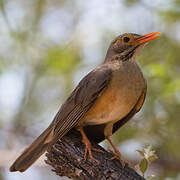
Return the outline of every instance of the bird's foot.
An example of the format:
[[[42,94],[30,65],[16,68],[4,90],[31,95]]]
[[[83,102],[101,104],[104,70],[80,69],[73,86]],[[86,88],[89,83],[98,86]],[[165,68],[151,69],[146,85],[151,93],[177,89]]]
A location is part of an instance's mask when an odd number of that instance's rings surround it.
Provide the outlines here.
[[[121,163],[122,167],[126,167],[124,166],[129,164],[123,160],[122,159],[121,154],[117,147],[114,145],[109,136],[106,136],[107,141],[108,140],[112,147],[114,151],[110,150],[109,151],[110,153],[114,155],[110,160],[118,159]]]
[[[88,159],[87,158],[88,153],[90,157],[93,162],[99,163],[99,161],[94,158],[92,154],[92,151],[99,152],[104,152],[102,150],[95,148],[92,147],[91,143],[85,133],[82,127],[83,126],[79,126],[78,128],[82,136],[82,141],[85,145],[85,147],[84,160]]]
[[[114,152],[111,150],[109,150],[110,153],[114,155],[111,159],[110,157],[110,160],[118,159],[120,161],[123,168],[126,166],[124,165],[128,165],[128,162],[124,161],[122,158],[121,154],[119,150],[115,150],[115,152]]]
[[[89,141],[84,142],[83,140],[84,145],[85,143],[85,147],[84,160],[88,159],[87,158],[88,153],[92,161],[98,163],[99,165],[99,161],[93,157],[92,152],[92,151],[99,152],[104,152],[102,150],[95,148],[94,149]]]

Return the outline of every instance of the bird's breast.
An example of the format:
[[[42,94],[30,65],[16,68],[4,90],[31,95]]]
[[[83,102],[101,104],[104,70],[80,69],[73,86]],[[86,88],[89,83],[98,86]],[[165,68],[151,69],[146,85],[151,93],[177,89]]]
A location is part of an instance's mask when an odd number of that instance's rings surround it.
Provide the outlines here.
[[[143,77],[143,75],[138,65],[134,62],[129,62],[125,64],[110,64],[110,68],[112,68],[112,78],[108,86],[96,101],[94,105],[93,106],[84,117],[82,121],[83,125],[94,125],[107,123],[112,121],[116,122],[124,117],[130,112],[137,102],[145,86],[145,81]]]

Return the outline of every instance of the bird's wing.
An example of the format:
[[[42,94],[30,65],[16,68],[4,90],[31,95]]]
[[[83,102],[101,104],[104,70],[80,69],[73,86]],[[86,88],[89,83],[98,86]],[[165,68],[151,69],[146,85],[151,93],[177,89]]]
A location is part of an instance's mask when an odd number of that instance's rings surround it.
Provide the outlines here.
[[[97,68],[91,72],[83,78],[75,89],[71,94],[70,96],[62,106],[56,115],[51,125],[53,124],[54,128],[54,134],[53,138],[51,142],[52,144],[56,142],[59,138],[63,137],[68,131],[78,124],[78,123],[81,118],[93,105],[97,99],[102,93],[103,91],[108,85],[111,79],[112,75],[112,71],[105,65],[103,65],[99,68]]]

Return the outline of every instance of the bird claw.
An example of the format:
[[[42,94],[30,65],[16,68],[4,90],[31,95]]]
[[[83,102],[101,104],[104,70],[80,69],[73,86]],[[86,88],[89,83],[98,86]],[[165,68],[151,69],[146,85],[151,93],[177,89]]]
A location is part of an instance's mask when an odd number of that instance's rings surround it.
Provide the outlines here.
[[[85,148],[84,159],[86,162],[87,156],[88,153],[92,161],[99,164],[99,161],[93,157],[92,152],[92,151],[99,152],[104,152],[102,150],[94,148],[92,148],[90,144],[85,144],[86,146]]]
[[[110,157],[110,160],[118,159],[120,162],[123,168],[126,166],[124,165],[128,165],[128,162],[127,162],[122,159],[120,151],[116,151],[114,152],[111,150],[109,150],[110,153],[114,155],[111,159]]]
[[[87,137],[82,127],[80,125],[78,128],[82,136],[82,141],[85,145],[85,147],[84,160],[88,159],[87,158],[87,155],[88,153],[92,161],[98,163],[99,165],[99,161],[94,158],[92,154],[92,151],[100,152],[104,152],[102,150],[98,149],[92,147],[91,143]]]

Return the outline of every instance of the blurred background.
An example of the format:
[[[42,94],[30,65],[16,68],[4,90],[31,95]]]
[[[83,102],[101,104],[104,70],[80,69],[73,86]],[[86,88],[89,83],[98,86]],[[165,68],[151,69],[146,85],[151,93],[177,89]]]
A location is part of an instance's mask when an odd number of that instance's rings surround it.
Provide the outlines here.
[[[49,125],[60,106],[80,80],[85,75],[95,67],[103,62],[107,49],[110,43],[116,36],[125,32],[131,32],[141,34],[157,31],[161,32],[161,37],[147,45],[139,58],[139,62],[147,79],[148,89],[146,101],[141,111],[129,122],[114,135],[113,138],[123,155],[123,157],[134,165],[138,163],[140,158],[136,150],[142,149],[148,145],[152,145],[159,158],[150,167],[148,174],[156,174],[156,179],[161,180],[180,180],[180,0],[93,0],[89,1],[79,0],[0,0],[0,113],[0,180],[20,180],[25,179],[30,180],[34,179],[43,180],[49,179],[54,180],[59,179],[42,160],[23,174],[17,173],[8,173],[9,166],[26,145],[30,143]],[[106,143],[101,144],[108,148]]]

